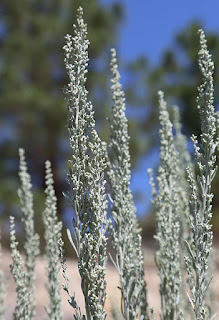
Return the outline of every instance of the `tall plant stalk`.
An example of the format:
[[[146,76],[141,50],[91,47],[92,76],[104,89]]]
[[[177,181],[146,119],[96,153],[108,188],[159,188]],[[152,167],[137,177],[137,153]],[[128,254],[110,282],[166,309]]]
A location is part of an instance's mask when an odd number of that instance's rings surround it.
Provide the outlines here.
[[[81,278],[81,286],[84,296],[87,319],[105,319],[106,315],[104,308],[106,296],[106,282],[105,278],[107,257],[106,252],[107,239],[105,234],[107,221],[107,203],[105,189],[104,171],[106,167],[105,155],[106,153],[106,146],[100,139],[95,129],[95,124],[93,108],[91,103],[88,99],[88,92],[85,86],[88,61],[88,53],[87,26],[84,22],[83,17],[83,9],[80,7],[77,14],[77,25],[74,26],[74,36],[66,35],[65,56],[65,63],[70,82],[65,90],[68,112],[68,129],[72,156],[69,162],[69,168],[68,181],[72,191],[65,195],[74,210],[73,226],[75,237],[75,244],[71,238],[70,232],[68,232],[70,240],[76,252],[78,259],[78,267]]]
[[[121,306],[123,318],[129,320],[140,319],[148,319],[146,291],[146,285],[144,277],[143,255],[141,249],[141,237],[137,220],[136,213],[130,188],[130,179],[131,175],[130,170],[129,140],[127,119],[125,115],[125,98],[120,81],[120,76],[118,68],[115,49],[111,49],[111,56],[112,88],[113,100],[112,115],[110,122],[111,138],[109,146],[109,150],[112,160],[108,162],[109,168],[108,173],[112,204],[111,209],[113,224],[111,231],[113,243],[116,252],[115,265],[120,276],[121,292]]]
[[[185,319],[191,312],[190,304],[187,297],[186,290],[186,277],[185,277],[187,273],[185,264],[184,257],[187,251],[186,247],[185,242],[191,243],[191,234],[189,224],[189,219],[191,219],[189,201],[190,193],[189,184],[187,180],[187,176],[186,169],[188,165],[193,169],[192,161],[189,153],[187,149],[187,141],[185,137],[182,132],[182,126],[180,120],[180,112],[178,107],[174,105],[173,112],[173,125],[175,130],[174,143],[179,156],[178,173],[178,177],[177,186],[179,201],[179,212],[180,230],[180,234],[179,238],[180,242],[180,259],[182,275],[181,298],[181,308],[184,312]]]
[[[151,182],[154,199],[153,201],[156,211],[156,222],[157,228],[155,238],[157,240],[158,250],[156,253],[156,262],[158,269],[160,280],[161,309],[161,320],[175,320],[182,319],[181,304],[180,298],[182,281],[180,257],[180,244],[179,240],[180,230],[180,208],[178,184],[179,176],[179,159],[178,154],[175,148],[172,130],[172,125],[170,121],[163,92],[159,91],[160,122],[161,126],[160,133],[161,144],[160,159],[160,165],[158,171],[158,193],[156,193],[154,182],[151,175]],[[150,175],[153,174],[149,170]]]
[[[197,137],[193,135],[192,139],[194,143],[195,151],[195,158],[198,169],[197,184],[190,168],[187,169],[189,182],[191,189],[191,197],[190,201],[192,208],[194,219],[190,219],[190,224],[192,236],[192,244],[187,243],[188,254],[185,258],[189,280],[190,292],[189,297],[196,319],[201,320],[209,319],[209,312],[206,303],[206,295],[212,276],[208,276],[209,258],[212,248],[213,234],[211,230],[212,206],[213,195],[211,191],[211,187],[213,179],[216,173],[216,159],[215,150],[217,146],[216,137],[216,120],[213,102],[213,77],[214,65],[211,60],[211,56],[207,49],[207,44],[204,33],[201,29],[199,32],[200,36],[199,67],[203,78],[203,82],[198,89],[199,94],[197,100],[201,121],[201,131],[200,142],[198,142]]]
[[[45,229],[44,238],[45,236],[46,245],[45,247],[47,263],[47,272],[48,280],[47,287],[50,301],[49,306],[46,310],[50,320],[62,320],[63,316],[62,316],[61,289],[60,281],[59,268],[59,250],[57,241],[61,236],[62,222],[59,222],[57,216],[57,199],[55,195],[53,176],[50,161],[46,161],[46,178],[45,176],[46,187],[45,192],[47,197],[45,203],[46,207],[43,213],[43,220]]]
[[[20,163],[19,178],[20,176],[21,186],[18,191],[22,212],[21,220],[24,228],[24,244],[25,266],[25,270],[23,270],[23,264],[22,258],[17,248],[18,242],[16,241],[14,219],[12,216],[10,219],[11,226],[10,233],[10,245],[12,253],[12,259],[11,272],[14,278],[16,284],[17,298],[17,303],[14,314],[14,319],[23,319],[32,320],[35,316],[35,299],[34,295],[35,291],[35,287],[34,283],[35,277],[34,273],[36,264],[36,258],[39,253],[39,235],[35,233],[34,222],[33,200],[31,178],[27,170],[27,165],[25,159],[25,153],[23,149],[19,149]]]
[[[14,279],[16,286],[17,297],[16,298],[16,306],[13,315],[13,320],[27,320],[32,319],[32,315],[31,304],[32,300],[31,298],[30,291],[27,285],[29,280],[27,272],[24,268],[24,263],[21,255],[17,247],[18,243],[16,240],[15,228],[14,217],[10,216],[10,246],[11,250],[12,264],[10,265],[10,269]]]

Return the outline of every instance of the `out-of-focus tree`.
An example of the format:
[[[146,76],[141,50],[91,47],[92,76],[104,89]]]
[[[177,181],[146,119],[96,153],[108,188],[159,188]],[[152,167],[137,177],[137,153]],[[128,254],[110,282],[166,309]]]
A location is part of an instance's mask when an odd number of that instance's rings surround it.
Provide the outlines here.
[[[183,30],[178,33],[175,38],[172,47],[163,52],[159,65],[150,71],[148,78],[148,89],[150,93],[149,104],[153,107],[157,102],[156,92],[158,88],[161,88],[169,98],[169,105],[178,104],[181,110],[182,120],[184,127],[184,132],[189,136],[193,133],[197,135],[200,133],[200,126],[196,98],[198,93],[197,88],[201,81],[201,76],[198,65],[197,60],[199,48],[199,39],[198,30],[203,28],[200,23],[192,23]],[[215,105],[217,106],[219,102],[219,34],[211,32],[206,32],[209,50],[212,55],[215,67],[214,77],[215,99]]]
[[[183,127],[183,132],[187,137],[189,142],[192,133],[199,136],[200,132],[200,121],[196,98],[198,94],[197,88],[202,82],[197,60],[199,48],[199,39],[198,30],[201,28],[205,29],[199,22],[193,22],[177,34],[172,42],[172,46],[164,51],[158,64],[154,66],[142,64],[142,59],[139,60],[139,64],[135,63],[135,70],[132,63],[127,72],[131,73],[130,78],[138,77],[138,91],[134,90],[134,85],[131,83],[127,89],[129,93],[128,96],[130,105],[138,105],[142,108],[144,100],[147,105],[147,112],[145,118],[142,118],[140,129],[148,142],[146,152],[151,148],[158,146],[159,142],[157,136],[159,126],[158,119],[158,107],[157,94],[158,90],[164,91],[171,111],[171,106],[178,105],[180,108]],[[215,65],[214,80],[215,97],[214,104],[218,111],[219,99],[219,34],[214,32],[206,32],[206,36],[208,43],[208,47]],[[219,198],[214,198],[214,204],[215,220],[219,219]],[[214,194],[219,188],[219,174],[218,174],[214,181],[213,190]],[[138,92],[143,93],[139,96]]]
[[[97,0],[88,0],[84,1],[74,0],[1,0],[0,5],[0,133],[0,152],[1,156],[0,173],[1,177],[0,200],[1,211],[6,215],[12,208],[17,198],[16,189],[17,164],[19,147],[25,148],[34,185],[40,187],[44,187],[44,165],[46,158],[52,162],[56,194],[60,196],[64,188],[63,183],[65,175],[62,171],[62,161],[67,158],[68,148],[66,141],[67,131],[65,127],[66,119],[66,106],[62,89],[67,82],[67,78],[63,60],[64,56],[62,48],[65,42],[64,36],[72,31],[72,25],[75,21],[77,9],[80,5],[84,7],[85,20],[88,25],[90,44],[89,54],[90,58],[87,87],[90,93],[90,97],[95,106],[96,117],[101,118],[109,104],[107,100],[110,93],[108,88],[109,58],[109,49],[115,41],[118,27],[122,17],[122,9],[118,3],[105,7]],[[42,210],[38,206],[38,211]]]
[[[174,38],[172,46],[164,51],[161,56],[160,61],[154,66],[147,63],[141,57],[133,66],[133,63],[130,64],[128,70],[128,78],[133,79],[127,86],[127,93],[128,103],[136,108],[137,103],[143,109],[147,103],[147,112],[141,127],[142,131],[150,131],[154,129],[158,123],[158,111],[157,92],[162,89],[164,91],[170,106],[175,104],[180,107],[184,132],[187,136],[191,136],[192,133],[197,134],[201,133],[196,100],[197,94],[197,88],[201,81],[200,73],[197,61],[199,46],[199,42],[198,29],[203,28],[200,23],[194,22],[178,33]],[[214,79],[215,97],[215,105],[219,105],[219,34],[212,32],[206,32],[209,50],[215,65]],[[138,78],[138,84],[135,83]],[[153,147],[154,141],[151,145]]]

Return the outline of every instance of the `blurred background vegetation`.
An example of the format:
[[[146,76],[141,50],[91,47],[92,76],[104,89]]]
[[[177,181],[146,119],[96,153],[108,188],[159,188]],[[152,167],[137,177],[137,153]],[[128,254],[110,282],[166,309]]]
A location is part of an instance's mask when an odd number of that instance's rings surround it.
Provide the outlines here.
[[[125,18],[125,11],[121,1],[108,1],[107,5],[97,0],[88,0],[84,1],[74,0],[1,0],[0,5],[0,167],[1,182],[0,195],[0,218],[5,234],[2,238],[8,243],[9,215],[20,215],[17,191],[19,185],[18,174],[18,148],[23,147],[26,151],[28,165],[34,189],[36,218],[36,230],[42,234],[41,216],[44,208],[44,163],[48,158],[52,162],[56,193],[58,198],[58,215],[68,224],[72,215],[64,201],[62,192],[69,188],[65,180],[67,169],[67,161],[70,155],[66,125],[66,108],[62,89],[67,82],[63,59],[64,36],[72,31],[72,25],[75,21],[76,9],[79,5],[83,6],[89,34],[90,46],[89,52],[90,60],[87,86],[94,106],[97,129],[102,139],[107,141],[109,136],[108,124],[106,119],[110,114],[111,100],[109,63],[111,47],[117,45],[118,35]],[[183,131],[187,136],[189,149],[193,152],[189,138],[192,133],[199,134],[200,126],[196,105],[197,87],[201,82],[197,61],[199,46],[197,31],[202,26],[200,22],[193,22],[176,34],[171,46],[162,53],[159,63],[155,65],[150,62],[150,57],[141,56],[127,63],[119,56],[122,77],[124,75],[124,88],[126,93],[131,141],[130,150],[133,170],[139,170],[141,160],[149,159],[149,167],[157,167],[159,154],[157,90],[162,89],[165,93],[169,106],[178,104],[182,113]],[[219,34],[211,32],[207,33],[208,45],[215,63],[215,107],[219,104]],[[147,194],[145,214],[141,216],[144,237],[152,237],[154,229],[154,218],[150,203],[150,192],[148,188]],[[219,200],[217,196],[214,200],[214,228],[218,232],[219,224]],[[136,191],[133,183],[135,201],[143,201],[141,188]],[[219,189],[219,178],[217,174],[214,184],[214,194]],[[145,180],[149,178],[144,170]]]

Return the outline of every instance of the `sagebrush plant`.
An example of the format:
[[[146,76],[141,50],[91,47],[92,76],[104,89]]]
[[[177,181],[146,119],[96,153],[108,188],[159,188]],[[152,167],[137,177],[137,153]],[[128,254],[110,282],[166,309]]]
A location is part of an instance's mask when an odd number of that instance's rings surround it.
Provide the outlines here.
[[[62,284],[64,290],[67,292],[68,296],[68,301],[70,305],[71,305],[75,312],[74,317],[75,320],[86,320],[86,319],[85,315],[82,315],[81,309],[79,305],[77,303],[75,296],[75,294],[72,295],[70,291],[70,280],[67,274],[67,268],[66,259],[64,255],[64,243],[62,239],[60,238],[58,241],[59,248],[60,252],[61,264],[62,270],[62,274],[65,281],[66,282]],[[74,247],[74,244],[70,238],[70,241],[71,243]]]
[[[10,243],[12,262],[10,266],[11,270],[16,286],[17,297],[16,300],[16,306],[13,315],[13,319],[16,320],[22,319],[25,320],[33,319],[31,307],[31,302],[34,300],[31,296],[28,286],[28,277],[27,272],[24,268],[24,263],[21,255],[17,247],[19,243],[16,241],[14,217],[10,216]]]
[[[73,318],[77,320],[104,320],[107,316],[105,309],[106,291],[107,231],[110,235],[115,252],[113,260],[120,277],[121,305],[121,316],[127,320],[155,320],[155,312],[153,308],[148,310],[147,294],[141,245],[142,240],[130,186],[131,170],[129,148],[128,121],[125,115],[125,97],[120,81],[115,49],[111,50],[112,92],[113,104],[110,125],[111,134],[108,147],[99,137],[95,128],[94,112],[86,87],[86,76],[88,64],[88,51],[87,26],[83,19],[83,11],[80,6],[77,13],[77,22],[74,26],[74,36],[67,35],[64,48],[66,69],[69,77],[69,84],[65,87],[68,115],[68,130],[72,155],[68,163],[69,168],[68,179],[70,191],[64,196],[72,208],[73,236],[68,228],[67,232],[70,242],[77,255],[78,267],[85,304],[84,316],[75,296],[70,293],[70,280],[67,274],[67,266],[64,254],[64,243],[61,238],[61,224],[57,218],[57,207],[50,161],[46,161],[46,197],[43,218],[45,230],[48,288],[50,300],[47,312],[49,319],[62,320],[58,257],[60,250],[62,272],[65,280],[63,287],[68,295],[68,300],[74,311]],[[204,32],[200,30],[199,66],[203,77],[203,84],[199,87],[198,104],[201,121],[201,132],[200,141],[193,135],[195,150],[195,163],[192,162],[186,147],[186,140],[182,133],[178,108],[174,109],[174,119],[172,125],[163,92],[159,90],[160,125],[160,136],[161,146],[157,185],[152,176],[152,170],[149,171],[156,214],[156,237],[158,248],[155,258],[160,278],[161,320],[176,320],[185,319],[208,320],[215,318],[212,301],[213,290],[210,284],[214,267],[213,261],[211,221],[213,196],[211,190],[211,185],[216,172],[216,157],[215,152],[218,147],[218,131],[219,117],[213,106],[213,64],[207,48]],[[35,232],[32,188],[30,176],[27,171],[24,150],[20,149],[20,168],[19,173],[21,184],[19,194],[22,210],[22,223],[24,230],[24,262],[17,246],[14,217],[10,217],[10,243],[12,260],[11,271],[15,281],[17,294],[13,320],[31,320],[35,318],[34,277],[36,258],[39,253],[39,237]],[[3,298],[4,294],[3,279],[4,275],[0,271],[0,315],[3,311]],[[105,191],[106,177],[109,188],[109,194]],[[184,280],[184,273],[188,274],[188,286]],[[108,211],[111,215],[111,219],[107,220]],[[118,319],[118,314],[114,313],[114,319]],[[198,176],[194,174],[198,166]],[[108,207],[107,195],[110,201]]]
[[[107,256],[106,251],[107,240],[106,236],[107,216],[107,203],[105,191],[105,186],[104,171],[106,167],[106,162],[105,158],[106,150],[106,144],[101,141],[95,129],[95,121],[93,115],[93,108],[91,103],[88,99],[88,92],[85,86],[88,61],[88,53],[87,26],[84,22],[83,17],[83,11],[81,7],[78,10],[77,23],[74,27],[74,36],[66,35],[65,56],[65,63],[70,82],[65,90],[68,112],[68,128],[72,158],[68,161],[69,169],[68,180],[71,190],[66,196],[67,201],[71,204],[75,217],[72,218],[75,238],[75,244],[71,238],[71,242],[76,252],[78,259],[78,267],[81,278],[81,287],[84,295],[86,312],[87,319],[105,319],[106,315],[104,308],[106,296],[106,280],[105,280]]]
[[[25,154],[24,149],[20,148],[19,150],[20,162],[20,166],[19,175],[21,183],[21,187],[19,188],[18,193],[20,200],[22,212],[22,216],[21,220],[24,228],[24,246],[25,260],[25,264],[27,275],[27,287],[29,291],[30,295],[31,318],[33,318],[35,313],[35,309],[34,294],[35,290],[34,279],[35,279],[34,272],[36,264],[36,258],[39,253],[39,234],[35,233],[34,220],[33,197],[32,190],[31,178],[27,170],[27,165],[25,159]]]
[[[59,270],[60,269],[58,241],[61,236],[62,222],[59,222],[57,216],[57,199],[55,195],[53,176],[50,161],[46,161],[45,168],[46,166],[46,174],[45,179],[46,187],[45,191],[46,195],[46,199],[45,203],[46,207],[43,213],[43,221],[45,230],[44,235],[46,244],[45,249],[46,256],[47,262],[47,272],[48,280],[47,287],[49,295],[50,301],[48,309],[46,308],[49,319],[54,320],[61,320],[62,318],[61,289]]]
[[[120,76],[118,68],[115,49],[111,49],[111,55],[112,89],[113,100],[112,115],[110,122],[111,139],[109,145],[109,150],[112,160],[108,162],[108,180],[110,187],[112,204],[111,209],[113,224],[111,227],[112,240],[116,255],[114,263],[120,276],[121,292],[122,301],[121,302],[123,319],[137,319],[139,316],[142,319],[148,319],[146,292],[146,285],[144,277],[143,255],[141,249],[141,238],[132,195],[130,189],[131,166],[130,161],[129,146],[128,123],[125,114],[125,98],[120,81]]]
[[[178,174],[177,189],[179,200],[179,210],[180,232],[179,238],[180,244],[180,259],[182,276],[181,291],[181,307],[185,316],[189,314],[190,305],[187,297],[186,290],[186,279],[185,275],[187,274],[186,267],[184,260],[184,257],[186,253],[186,249],[185,242],[191,243],[191,234],[189,222],[190,209],[189,202],[189,184],[187,180],[187,176],[186,169],[189,166],[194,170],[191,158],[189,153],[187,149],[187,142],[186,138],[182,132],[182,125],[181,123],[179,107],[175,106],[173,108],[173,129],[175,130],[174,141],[175,148],[178,153],[178,168],[177,172]]]
[[[203,79],[203,83],[199,86],[198,91],[199,92],[197,100],[201,121],[201,130],[200,143],[198,143],[197,137],[193,135],[192,138],[195,149],[195,159],[198,169],[197,183],[190,167],[187,168],[189,182],[191,190],[191,203],[194,219],[190,219],[190,223],[192,235],[192,244],[187,243],[188,254],[185,258],[189,281],[190,290],[191,292],[189,297],[196,319],[210,319],[209,309],[206,303],[206,295],[212,275],[208,275],[209,262],[209,258],[212,248],[213,234],[211,230],[212,206],[213,195],[211,191],[211,187],[213,179],[216,173],[216,158],[215,151],[217,146],[216,139],[216,118],[213,103],[213,77],[214,65],[211,60],[211,56],[208,51],[204,32],[200,30],[200,38],[199,65]]]
[[[152,184],[154,200],[153,201],[156,211],[156,233],[155,238],[158,244],[158,250],[156,253],[156,262],[158,269],[160,280],[161,308],[161,319],[166,320],[171,320],[182,319],[182,313],[180,300],[180,296],[182,277],[180,258],[180,247],[179,243],[180,229],[180,202],[178,190],[179,176],[179,157],[174,144],[174,139],[172,131],[172,124],[170,120],[163,92],[159,91],[160,122],[161,126],[160,133],[161,144],[160,149],[160,165],[158,169],[158,193],[156,193],[154,183],[151,176],[151,184]]]
[[[178,185],[178,191],[180,208],[181,216],[180,214],[181,226],[181,237],[180,241],[181,243],[181,247],[183,248],[185,247],[184,240],[189,238],[190,234],[189,227],[189,215],[190,211],[189,204],[189,184],[187,180],[186,168],[189,166],[194,170],[192,162],[191,157],[188,151],[186,138],[182,132],[182,125],[181,123],[179,107],[174,106],[173,111],[173,128],[175,131],[174,142],[175,148],[178,153],[178,162],[179,160],[178,171],[179,178]]]
[[[15,280],[17,288],[17,304],[14,315],[14,319],[22,319],[21,314],[25,315],[26,319],[33,319],[35,315],[35,297],[34,299],[35,287],[34,283],[35,277],[34,272],[36,264],[36,258],[39,253],[39,235],[35,233],[34,222],[33,196],[32,189],[31,178],[27,170],[27,165],[25,159],[25,154],[24,149],[20,148],[19,150],[20,162],[20,166],[19,175],[21,183],[21,187],[19,188],[18,193],[20,200],[22,215],[21,219],[24,231],[24,243],[25,265],[25,270],[21,272],[23,265],[22,259],[17,248],[18,244],[16,240],[14,226],[14,219],[11,217],[11,241],[12,259],[13,263],[11,267],[11,271]],[[24,298],[18,286],[22,286],[22,290],[26,291],[27,300],[24,305],[22,301]]]
[[[193,172],[195,169],[191,157],[188,151],[186,138],[182,132],[182,125],[181,123],[179,107],[175,106],[173,108],[173,129],[175,130],[174,141],[175,148],[178,153],[178,166],[177,170],[178,178],[177,189],[179,198],[180,214],[180,244],[181,250],[186,250],[185,244],[185,240],[190,243],[191,239],[190,223],[189,219],[190,211],[189,198],[190,192],[186,169],[189,165]],[[185,268],[184,259],[183,259],[183,263],[182,268],[186,269]],[[181,258],[184,258],[183,254]]]

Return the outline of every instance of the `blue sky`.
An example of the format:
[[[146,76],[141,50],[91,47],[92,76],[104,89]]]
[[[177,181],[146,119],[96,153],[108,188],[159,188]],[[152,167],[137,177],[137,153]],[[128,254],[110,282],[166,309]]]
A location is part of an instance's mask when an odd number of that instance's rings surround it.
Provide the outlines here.
[[[163,51],[173,44],[174,35],[194,21],[199,21],[205,31],[213,31],[219,33],[219,0],[185,0],[181,1],[165,0],[116,0],[123,5],[125,13],[125,18],[120,29],[119,40],[116,46],[118,52],[121,59],[127,61],[132,60],[140,56],[146,56],[154,65],[158,62]],[[149,156],[140,159],[138,167],[132,172],[131,187],[132,191],[142,192],[142,197],[138,200],[134,198],[137,211],[139,216],[150,212],[150,205],[151,193],[148,180],[147,169],[152,166],[157,165],[158,161],[158,151],[154,150]],[[106,4],[111,4],[114,0],[100,0]]]
[[[162,0],[117,0],[117,2],[121,3],[125,10],[125,18],[120,32],[118,48],[122,57],[128,60],[136,57],[140,55],[145,55],[149,57],[150,61],[155,62],[159,61],[159,58],[162,51],[172,43],[174,34],[178,32],[192,21],[200,21],[206,31],[211,30],[219,33],[219,0],[213,0]],[[100,0],[104,3],[109,4],[116,1],[111,0]]]

